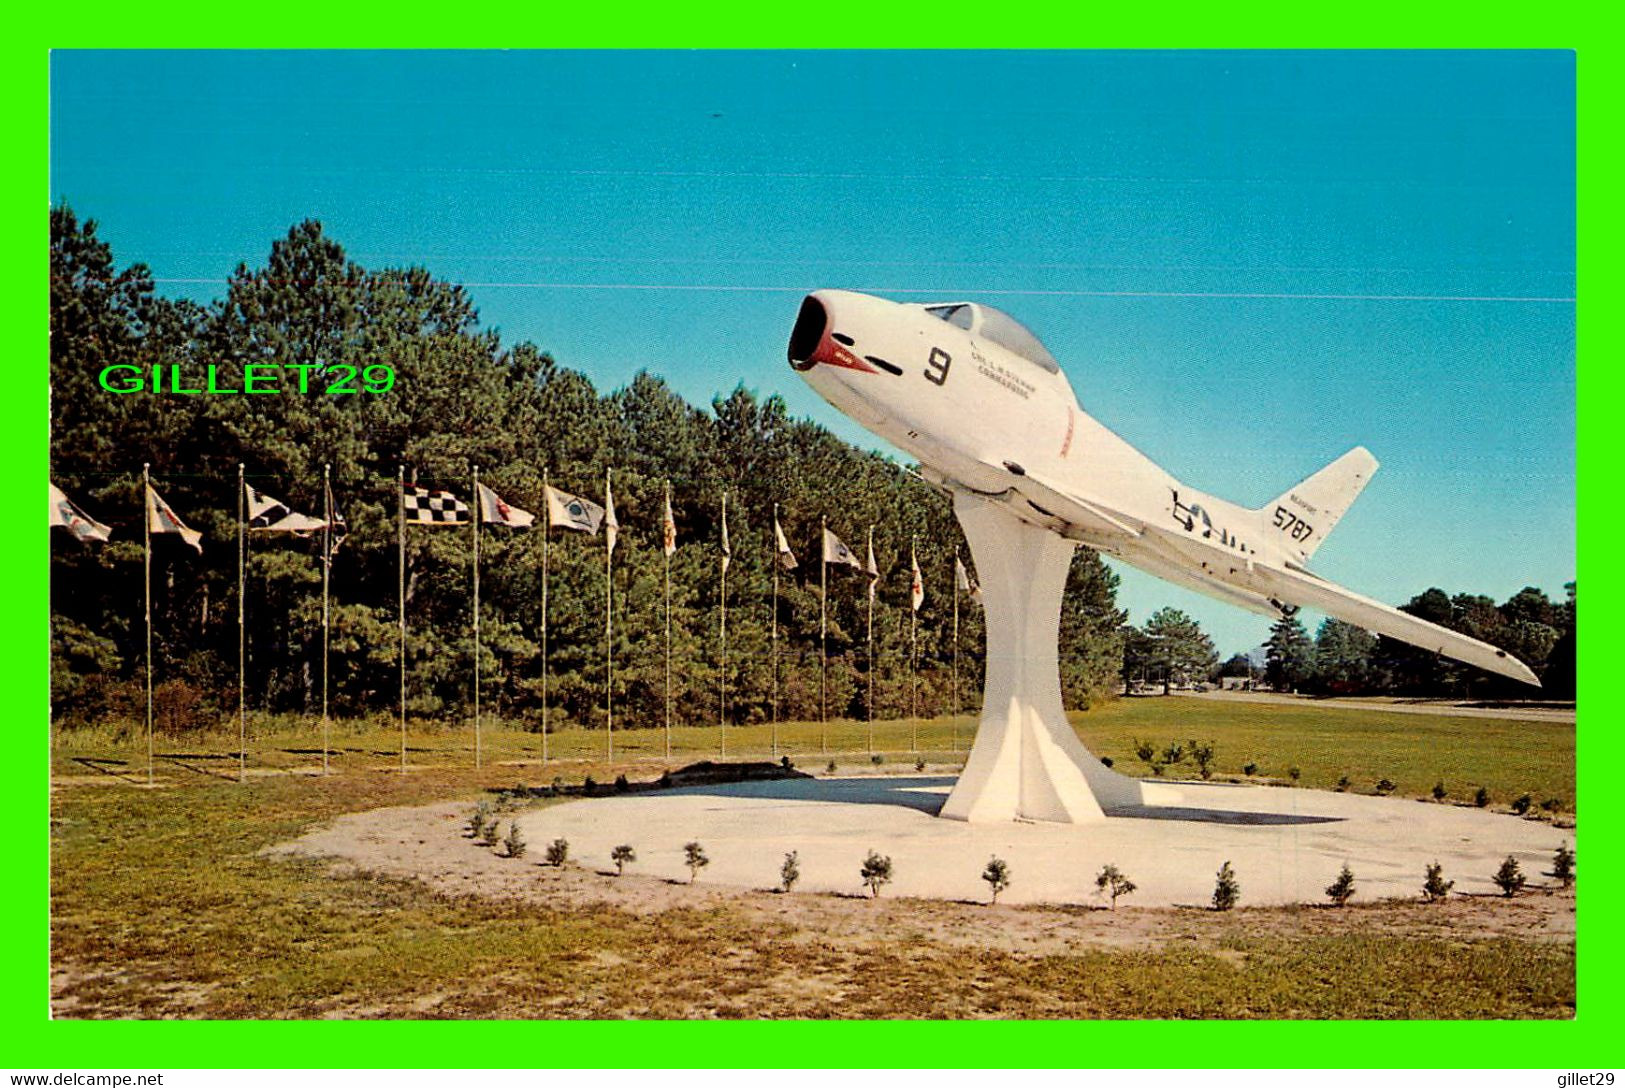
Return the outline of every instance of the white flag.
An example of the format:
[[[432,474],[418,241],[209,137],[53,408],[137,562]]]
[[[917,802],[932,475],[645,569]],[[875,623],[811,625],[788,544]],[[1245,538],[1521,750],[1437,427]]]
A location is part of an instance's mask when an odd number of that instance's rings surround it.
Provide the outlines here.
[[[327,508],[331,511],[332,519],[331,531],[329,537],[329,554],[335,554],[347,535],[347,523],[343,515],[338,508],[332,492],[330,481],[324,483],[324,496]]]
[[[89,517],[72,502],[54,485],[49,485],[50,527],[64,527],[79,540],[106,542],[110,537],[111,529]]]
[[[721,570],[725,574],[731,562],[731,550],[729,540],[727,517],[727,497],[724,491],[722,502],[721,547]]]
[[[797,569],[797,561],[788,543],[784,533],[775,516],[774,526],[776,542],[777,557],[783,569],[787,571]]]
[[[491,489],[483,484],[478,484],[476,493],[482,522],[505,525],[520,528],[530,527],[536,518],[533,514],[508,504]]]
[[[966,568],[956,554],[955,565],[955,572],[956,586],[958,590],[966,591],[973,601],[981,601],[981,594],[979,585],[970,577]]]
[[[676,547],[676,529],[668,487],[666,494],[662,529],[663,533],[663,550],[665,555],[669,557],[675,553]]]
[[[604,521],[607,551],[612,556],[616,545],[619,526],[616,516],[612,493],[608,479],[606,475],[606,505]]]
[[[871,604],[874,602],[878,587],[879,573],[873,548],[873,529],[871,525],[868,541],[868,558],[865,570],[869,577],[868,597]]]
[[[862,564],[854,553],[832,532],[825,528],[823,532],[823,562],[847,565],[860,571],[864,569]]]
[[[924,593],[922,575],[916,558],[911,547],[911,566],[912,570],[911,591],[911,606],[916,613],[923,603]]]
[[[244,486],[248,519],[247,528],[251,531],[307,533],[322,529],[326,524],[321,519],[294,512],[285,504],[267,495],[258,492],[245,482]]]
[[[165,533],[178,535],[201,554],[202,550],[201,533],[186,526],[149,484],[146,488],[146,500],[148,527],[150,533]]]
[[[564,527],[596,535],[605,513],[604,508],[591,501],[545,486],[549,527]]]

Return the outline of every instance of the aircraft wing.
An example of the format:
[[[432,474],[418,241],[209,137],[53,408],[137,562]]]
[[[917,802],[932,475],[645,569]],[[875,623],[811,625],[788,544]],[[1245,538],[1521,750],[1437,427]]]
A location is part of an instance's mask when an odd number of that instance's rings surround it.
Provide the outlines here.
[[[1542,685],[1529,667],[1503,650],[1360,595],[1307,572],[1257,564],[1250,573],[1249,583],[1281,602],[1305,606],[1354,625],[1537,687]]]

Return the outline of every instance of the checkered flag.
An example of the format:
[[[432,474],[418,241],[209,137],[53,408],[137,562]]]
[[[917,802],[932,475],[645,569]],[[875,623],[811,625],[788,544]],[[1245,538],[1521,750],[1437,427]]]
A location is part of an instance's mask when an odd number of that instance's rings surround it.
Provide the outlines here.
[[[407,523],[438,525],[460,525],[469,524],[471,519],[469,506],[448,492],[430,490],[412,485],[404,485],[404,519]]]

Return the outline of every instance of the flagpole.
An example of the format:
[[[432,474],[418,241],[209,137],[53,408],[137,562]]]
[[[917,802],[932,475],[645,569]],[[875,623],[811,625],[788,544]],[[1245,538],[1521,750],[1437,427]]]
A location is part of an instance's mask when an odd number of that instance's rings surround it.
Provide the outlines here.
[[[820,704],[821,726],[821,753],[827,754],[827,553],[827,519],[821,517],[820,558]]]
[[[542,758],[544,765],[548,760],[548,732],[549,724],[548,701],[548,648],[549,630],[548,593],[549,553],[552,507],[551,491],[548,472],[544,468],[544,487],[543,500],[546,508],[543,530],[542,561],[542,628],[541,632],[542,650]]]
[[[669,761],[671,757],[671,614],[670,577],[671,549],[663,538],[664,572],[665,627],[665,758]],[[671,494],[669,477],[665,482],[665,513],[668,519],[668,526],[671,525]],[[667,529],[663,526],[663,534]]]
[[[605,694],[606,716],[606,742],[607,760],[612,762],[614,757],[613,739],[612,686],[612,583],[611,579],[612,549],[611,529],[606,525],[605,529],[606,543],[606,581],[605,585],[606,615],[606,671]],[[606,466],[605,481],[606,510],[611,502],[610,481],[610,469]]]
[[[910,598],[911,632],[910,676],[911,680],[911,753],[918,754],[918,704],[917,649],[917,619],[918,609],[914,596],[914,571],[918,571],[915,550],[915,538],[911,535],[911,594]]]
[[[771,623],[772,635],[771,639],[772,655],[771,667],[772,679],[771,714],[771,754],[774,759],[778,758],[779,669],[777,612],[778,608],[780,570],[781,562],[778,553],[778,516],[779,504],[775,502],[773,510],[775,538],[772,544],[774,551],[772,562],[773,577]]]
[[[868,686],[867,695],[868,750],[872,757],[874,753],[874,720],[873,716],[874,702],[874,663],[873,640],[873,621],[875,590],[873,579],[875,575],[871,574],[868,590],[867,626]],[[868,528],[868,556],[873,557],[873,524]]]
[[[331,530],[333,515],[330,479],[330,463],[324,463],[324,516],[323,547],[322,658],[322,716],[323,738],[323,775],[329,774],[329,645],[330,635],[329,590],[331,558]]]
[[[727,675],[728,664],[727,649],[727,632],[726,579],[729,557],[726,545],[727,523],[727,494],[724,490],[722,497],[722,531],[725,544],[720,571],[720,648],[721,668],[719,678],[719,744],[721,757],[726,759]]]
[[[244,464],[240,462],[238,468],[237,508],[238,516],[238,612],[239,640],[239,716],[240,738],[239,765],[239,783],[245,782],[246,773],[246,685],[245,674],[246,652],[245,599],[244,601],[246,552],[245,491]]]
[[[953,707],[951,716],[952,750],[957,753],[957,724],[961,709],[960,689],[958,677],[959,657],[959,605],[960,583],[959,574],[961,565],[958,548],[956,544],[953,584],[953,609],[952,632],[953,645],[952,664],[952,691]]]
[[[153,505],[150,481],[150,463],[143,463],[144,505],[144,587],[146,642],[146,715],[148,759],[148,785],[151,789],[154,784],[152,651],[152,621],[150,563],[150,542]]]
[[[473,528],[473,632],[474,654],[474,711],[476,770],[480,769],[482,765],[480,702],[480,622],[479,567],[480,525],[483,518],[483,505],[480,498],[479,486],[479,465],[473,467],[474,499],[472,514]]]
[[[404,775],[406,771],[407,734],[406,729],[406,650],[407,634],[405,604],[406,575],[405,571],[404,462],[398,466],[397,490],[398,538],[398,614],[399,636],[399,711],[401,744],[400,761],[400,772]]]

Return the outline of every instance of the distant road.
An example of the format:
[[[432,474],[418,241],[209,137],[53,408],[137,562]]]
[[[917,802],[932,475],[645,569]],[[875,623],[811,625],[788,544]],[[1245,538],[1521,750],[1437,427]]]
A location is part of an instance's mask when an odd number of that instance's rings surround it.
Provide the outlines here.
[[[1409,699],[1397,697],[1326,698],[1265,692],[1212,691],[1203,694],[1185,693],[1188,697],[1237,702],[1260,702],[1276,704],[1292,704],[1322,708],[1454,716],[1555,722],[1573,724],[1576,720],[1576,709],[1541,706],[1474,706],[1471,700],[1427,699]]]

